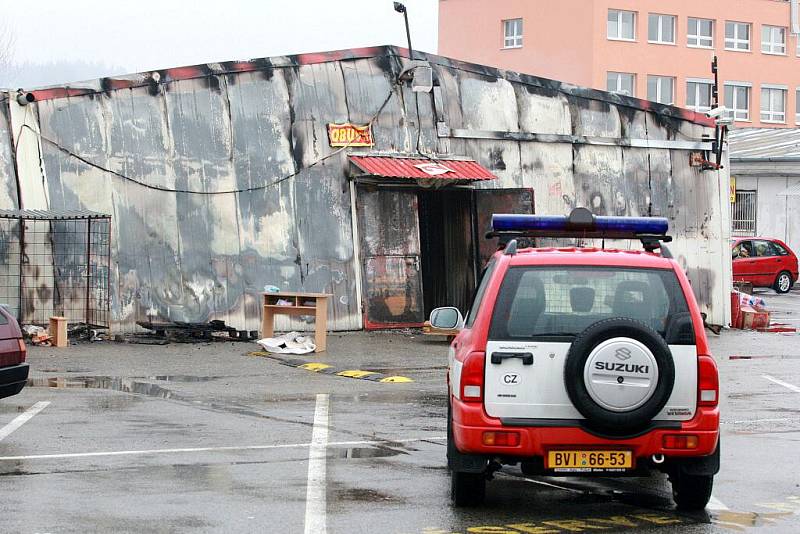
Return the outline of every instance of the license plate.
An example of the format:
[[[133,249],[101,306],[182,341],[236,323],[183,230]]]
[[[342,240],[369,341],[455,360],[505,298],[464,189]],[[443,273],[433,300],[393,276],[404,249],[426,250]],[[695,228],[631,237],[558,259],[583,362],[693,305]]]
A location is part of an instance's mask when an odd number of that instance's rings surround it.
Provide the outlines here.
[[[633,468],[633,459],[631,451],[614,450],[610,451],[586,450],[563,450],[561,451],[549,451],[547,458],[547,468],[559,472],[616,472],[628,470]]]

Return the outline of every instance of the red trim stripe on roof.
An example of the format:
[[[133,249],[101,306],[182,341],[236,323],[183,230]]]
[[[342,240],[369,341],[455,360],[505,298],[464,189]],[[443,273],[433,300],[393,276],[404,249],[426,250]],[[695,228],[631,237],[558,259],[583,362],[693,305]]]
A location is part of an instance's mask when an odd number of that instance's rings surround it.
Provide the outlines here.
[[[462,160],[431,158],[415,158],[384,156],[360,156],[350,155],[349,159],[363,174],[386,178],[415,179],[467,180],[471,181],[496,179],[497,177],[488,170],[473,160]]]

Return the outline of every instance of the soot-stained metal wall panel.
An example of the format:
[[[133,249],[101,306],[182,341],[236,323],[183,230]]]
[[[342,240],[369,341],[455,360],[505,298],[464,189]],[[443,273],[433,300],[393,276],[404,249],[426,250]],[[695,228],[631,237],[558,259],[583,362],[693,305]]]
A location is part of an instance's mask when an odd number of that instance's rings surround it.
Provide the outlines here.
[[[114,317],[126,330],[142,319],[194,321],[222,319],[241,328],[258,329],[258,294],[268,283],[285,288],[334,293],[330,324],[336,329],[358,328],[349,197],[343,174],[345,153],[290,179],[261,189],[328,154],[326,123],[348,120],[341,72],[336,62],[305,67],[176,81],[160,87],[154,95],[151,88],[124,89],[90,97],[47,100],[38,104],[43,135],[97,164],[136,180],[157,187],[210,193],[237,189],[258,188],[240,194],[189,194],[152,190],[81,162],[46,144],[44,158],[52,207],[82,207],[112,212],[114,219]]]
[[[630,107],[579,95],[579,89],[557,83],[538,85],[523,84],[456,69],[436,69],[444,93],[443,101],[447,124],[451,128],[499,134],[494,139],[450,139],[451,147],[461,143],[466,153],[493,171],[501,179],[479,184],[480,188],[532,187],[535,191],[536,212],[542,214],[564,213],[577,206],[588,206],[597,215],[664,216],[669,218],[671,232],[676,238],[673,248],[677,258],[685,267],[702,308],[716,325],[725,323],[725,282],[729,267],[724,256],[728,221],[721,198],[720,183],[726,181],[727,172],[703,172],[689,166],[689,149],[672,149],[628,146],[624,140],[676,141],[700,138],[713,132],[710,128],[658,112]],[[556,143],[525,140],[510,140],[516,132],[579,136],[607,139],[610,145]],[[630,247],[631,243],[617,242],[613,246]]]
[[[408,63],[403,50],[389,47],[206,65],[148,73],[67,88],[41,90],[36,107],[43,135],[112,173],[87,164],[44,141],[41,147],[51,208],[84,208],[114,214],[112,317],[124,330],[148,318],[194,321],[222,319],[239,328],[257,329],[260,312],[258,294],[267,283],[289,290],[332,292],[329,325],[336,330],[360,328],[355,247],[353,241],[347,154],[373,152],[411,154],[417,152],[474,158],[499,178],[474,185],[478,188],[534,188],[536,213],[561,214],[576,206],[589,206],[598,214],[669,216],[676,239],[674,250],[692,273],[693,284],[706,311],[713,311],[714,322],[723,323],[725,265],[722,253],[726,221],[721,184],[727,183],[726,172],[704,173],[689,167],[687,149],[641,146],[641,140],[666,141],[696,140],[713,131],[692,113],[519,74],[420,54],[430,60],[438,86],[434,93],[415,93],[395,79]],[[374,148],[333,149],[328,145],[327,123],[366,123],[373,119]],[[211,193],[247,189],[237,194],[197,194],[153,190],[133,181],[159,188]],[[523,138],[529,134],[563,136],[555,140]],[[582,141],[582,137],[609,140],[605,145]],[[639,147],[626,146],[629,139],[640,140]],[[287,320],[277,328],[300,326]]]

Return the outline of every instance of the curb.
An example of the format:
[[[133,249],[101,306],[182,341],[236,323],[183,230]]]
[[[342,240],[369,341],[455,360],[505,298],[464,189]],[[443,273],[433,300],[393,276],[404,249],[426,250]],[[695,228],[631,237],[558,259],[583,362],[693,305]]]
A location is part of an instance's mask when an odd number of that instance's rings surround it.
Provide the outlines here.
[[[347,369],[337,368],[329,364],[318,362],[310,362],[303,360],[291,358],[284,358],[275,354],[262,351],[248,352],[248,355],[272,359],[283,365],[307,370],[313,372],[348,378],[364,380],[381,383],[410,383],[415,381],[405,376],[391,375],[391,376],[376,372],[354,369]]]

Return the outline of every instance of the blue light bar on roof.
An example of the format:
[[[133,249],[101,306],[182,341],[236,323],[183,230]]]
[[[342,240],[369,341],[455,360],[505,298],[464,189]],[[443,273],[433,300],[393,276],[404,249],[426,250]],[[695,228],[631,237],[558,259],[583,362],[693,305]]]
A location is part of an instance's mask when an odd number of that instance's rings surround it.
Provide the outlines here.
[[[495,214],[492,218],[492,231],[498,233],[510,233],[546,237],[603,237],[625,239],[632,239],[644,235],[665,235],[668,229],[668,219],[658,217],[632,217],[594,216],[586,208],[576,208],[570,216],[551,216],[504,214]]]

